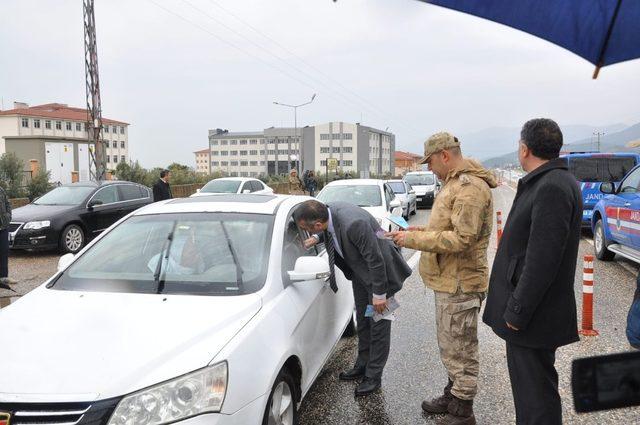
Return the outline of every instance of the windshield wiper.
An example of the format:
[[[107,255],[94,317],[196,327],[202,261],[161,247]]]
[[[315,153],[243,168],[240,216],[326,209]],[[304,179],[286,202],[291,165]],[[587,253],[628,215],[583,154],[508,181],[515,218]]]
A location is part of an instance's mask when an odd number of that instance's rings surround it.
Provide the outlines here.
[[[156,284],[156,293],[161,294],[164,290],[165,283],[164,278],[165,273],[166,275],[166,268],[163,272],[162,268],[162,264],[165,259],[168,261],[170,250],[173,240],[175,229],[177,225],[177,221],[174,221],[172,228],[165,241],[162,248],[155,271],[154,276],[154,281]]]
[[[237,284],[240,294],[244,293],[243,280],[242,276],[243,272],[242,268],[239,262],[237,254],[234,248],[226,228],[223,222],[220,222],[221,227],[225,236],[226,241],[230,251],[232,257],[236,267]]]

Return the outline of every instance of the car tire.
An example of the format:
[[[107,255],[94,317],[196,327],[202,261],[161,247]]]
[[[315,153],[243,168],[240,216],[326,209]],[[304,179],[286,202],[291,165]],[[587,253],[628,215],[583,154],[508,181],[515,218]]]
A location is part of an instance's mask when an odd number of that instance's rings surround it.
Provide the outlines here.
[[[356,311],[354,308],[351,319],[345,330],[343,334],[344,337],[352,337],[356,335],[357,335],[357,318]]]
[[[291,374],[288,370],[283,369],[278,375],[272,388],[267,403],[262,423],[264,425],[278,424],[289,425],[298,425],[297,397],[295,381]]]
[[[607,243],[602,220],[600,218],[596,223],[594,227],[594,249],[596,257],[600,260],[605,261],[609,261],[614,260],[615,254],[607,249]]]
[[[59,244],[59,248],[62,253],[70,253],[75,254],[81,250],[84,246],[86,242],[85,235],[83,229],[79,226],[75,224],[70,224],[65,227],[61,234]]]

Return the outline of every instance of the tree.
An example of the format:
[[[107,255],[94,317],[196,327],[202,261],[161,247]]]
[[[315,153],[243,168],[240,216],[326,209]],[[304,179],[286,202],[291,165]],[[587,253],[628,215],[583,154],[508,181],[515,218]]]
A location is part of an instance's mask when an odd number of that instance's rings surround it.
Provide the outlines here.
[[[15,153],[4,153],[0,158],[0,184],[2,184],[6,191],[9,198],[20,198],[23,194],[22,186],[24,163],[21,159],[19,159]]]
[[[52,189],[53,185],[49,183],[50,177],[50,172],[48,171],[43,172],[41,169],[36,175],[32,177],[31,181],[27,185],[27,193],[30,200],[31,201],[43,195]]]

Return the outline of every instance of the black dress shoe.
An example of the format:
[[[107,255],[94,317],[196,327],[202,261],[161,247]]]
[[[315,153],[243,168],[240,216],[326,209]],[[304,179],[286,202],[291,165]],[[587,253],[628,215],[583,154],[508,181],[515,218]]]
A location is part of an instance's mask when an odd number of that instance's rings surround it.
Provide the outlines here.
[[[360,368],[356,367],[351,369],[350,369],[340,373],[339,375],[339,379],[343,381],[351,381],[359,379],[363,377],[364,377],[365,372],[365,368]]]
[[[365,377],[363,381],[356,387],[355,392],[355,396],[365,396],[375,392],[381,387],[381,381]]]

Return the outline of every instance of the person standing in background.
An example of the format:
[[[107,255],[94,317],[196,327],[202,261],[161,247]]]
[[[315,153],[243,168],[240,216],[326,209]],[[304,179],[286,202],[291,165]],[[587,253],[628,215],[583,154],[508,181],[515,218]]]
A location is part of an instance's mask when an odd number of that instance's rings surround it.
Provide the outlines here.
[[[160,179],[154,184],[153,189],[154,202],[160,201],[173,198],[169,182],[171,174],[170,171],[165,169],[160,172]]]
[[[298,175],[297,170],[293,169],[290,171],[289,180],[289,194],[294,195],[305,195],[303,184]]]
[[[13,290],[8,286],[11,284],[16,283],[8,277],[9,236],[8,231],[12,216],[11,204],[5,191],[0,185],[0,288]]]
[[[315,174],[313,170],[309,170],[306,177],[305,178],[305,187],[311,197],[315,197],[315,193],[317,189],[317,180],[315,176]]]

